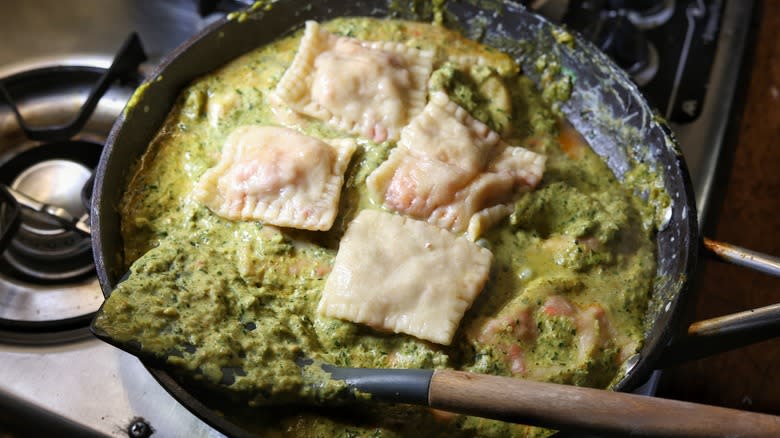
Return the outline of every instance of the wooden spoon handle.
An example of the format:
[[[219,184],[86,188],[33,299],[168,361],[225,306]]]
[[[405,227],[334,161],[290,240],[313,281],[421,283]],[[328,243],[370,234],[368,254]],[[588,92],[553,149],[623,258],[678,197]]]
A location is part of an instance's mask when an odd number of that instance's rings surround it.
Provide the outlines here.
[[[561,430],[588,430],[601,433],[637,436],[695,437],[727,436],[732,437],[780,437],[780,417],[673,400],[548,383],[542,383],[519,379],[475,374],[450,370],[435,370],[429,389],[429,406],[439,409],[525,424],[549,427]]]

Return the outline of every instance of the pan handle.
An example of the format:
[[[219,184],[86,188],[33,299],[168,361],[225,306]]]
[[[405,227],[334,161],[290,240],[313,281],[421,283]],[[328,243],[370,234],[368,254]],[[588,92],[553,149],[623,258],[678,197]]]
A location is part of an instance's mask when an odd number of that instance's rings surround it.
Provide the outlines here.
[[[704,237],[703,240],[704,247],[710,255],[724,261],[775,276],[780,277],[780,258],[775,257],[726,243],[717,241]]]
[[[686,334],[680,339],[675,340],[663,352],[657,367],[662,368],[686,361],[693,360],[745,346],[780,336],[780,303],[696,322],[689,326]],[[713,240],[705,237],[702,244],[708,255],[720,260],[780,278],[780,258],[760,253],[737,246]]]

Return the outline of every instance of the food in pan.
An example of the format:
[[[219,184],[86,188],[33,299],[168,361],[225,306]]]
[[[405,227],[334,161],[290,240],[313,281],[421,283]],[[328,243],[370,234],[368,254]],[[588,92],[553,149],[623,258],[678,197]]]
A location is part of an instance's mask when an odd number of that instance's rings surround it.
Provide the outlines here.
[[[488,250],[464,238],[427,223],[366,208],[350,224],[340,242],[337,254],[317,308],[321,315],[366,324],[377,329],[409,334],[417,338],[449,346],[463,315],[481,291],[488,277],[492,255]]]
[[[510,57],[435,24],[347,17],[315,25],[250,52],[187,86],[129,178],[120,208],[125,262],[131,273],[110,296],[95,320],[95,326],[123,347],[167,364],[185,381],[223,389],[254,409],[256,432],[304,436],[390,436],[429,432],[444,435],[522,436],[545,432],[519,425],[432,411],[417,407],[362,404],[343,411],[270,406],[308,395],[296,359],[304,356],[347,367],[453,368],[476,372],[599,387],[616,382],[643,341],[643,320],[655,274],[656,205],[643,201],[631,181],[620,182],[574,130],[556,115],[545,96],[560,96],[563,82],[548,83],[555,90],[537,90]]]
[[[321,28],[318,23],[311,21],[306,23],[306,28],[298,48],[296,56],[276,87],[277,96],[295,110],[320,120],[340,130],[362,135],[378,142],[397,139],[400,130],[413,117],[422,110],[426,100],[426,85],[432,69],[433,52],[393,41],[368,41],[336,35]]]
[[[335,219],[343,180],[343,175],[356,146],[353,139],[330,139],[326,141],[299,133],[291,129],[268,126],[248,125],[237,128],[231,132],[222,148],[220,162],[201,177],[193,195],[216,214],[231,220],[258,220],[272,225],[312,230],[328,230]]]
[[[503,145],[498,134],[468,114],[466,110],[453,102],[442,92],[432,92],[426,108],[402,130],[400,139],[387,160],[367,178],[366,184],[376,203],[399,213],[425,220],[440,227],[457,232],[466,230],[471,221],[499,208],[507,215],[522,188],[534,188],[542,178],[545,157],[521,147]]]

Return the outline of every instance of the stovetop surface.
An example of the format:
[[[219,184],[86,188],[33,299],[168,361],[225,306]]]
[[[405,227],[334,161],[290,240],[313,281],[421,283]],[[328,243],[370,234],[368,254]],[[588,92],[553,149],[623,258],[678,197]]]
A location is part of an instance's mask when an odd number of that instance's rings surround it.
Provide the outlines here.
[[[106,67],[125,38],[132,32],[138,32],[152,65],[208,23],[197,12],[196,0],[116,0],[108,2],[97,0],[60,1],[48,0],[29,2],[18,0],[5,0],[2,6],[7,13],[0,14],[0,36],[4,42],[0,47],[0,77],[7,76],[9,72],[41,63],[47,64],[57,60],[71,62],[87,59]]]
[[[20,331],[0,327],[0,408],[5,412],[0,418],[0,433],[4,430],[3,421],[12,422],[14,429],[42,431],[64,431],[81,436],[128,436],[130,429],[140,430],[148,424],[155,432],[155,436],[223,436],[218,432],[199,420],[165,391],[136,358],[93,338],[85,326],[54,330]],[[149,59],[141,67],[142,74],[150,72],[160,59],[209,22],[197,13],[197,2],[193,0],[118,0],[107,2],[100,0],[61,1],[49,0],[31,2],[13,0],[2,3],[4,10],[13,12],[0,15],[0,79],[33,69],[56,66],[79,66],[107,68],[117,50],[131,32],[138,32]],[[103,98],[88,126],[99,142],[111,125],[102,119],[116,116],[130,95],[119,89]],[[99,302],[92,303],[90,296],[102,298],[95,276],[85,276],[68,282],[61,290],[69,294],[79,293],[87,297],[80,304],[96,309]],[[43,286],[17,279],[12,279],[0,287],[33,289],[32,296],[39,300],[53,297],[58,291],[49,291]],[[63,92],[67,96],[57,100],[63,111],[69,111],[67,100],[84,101],[90,88],[74,86]],[[9,111],[0,104],[0,130],[14,122]],[[7,153],[0,140],[0,157]]]
[[[136,358],[92,338],[84,326],[49,334],[0,333],[0,409],[9,409],[24,418],[65,422],[81,433],[126,436],[130,428],[143,426],[141,419],[153,428],[158,436],[221,436],[218,432],[199,420],[171,397],[149,374]],[[203,18],[198,14],[196,0],[117,0],[110,2],[98,0],[39,0],[35,2],[8,0],[1,5],[9,12],[0,16],[0,68],[0,79],[33,68],[55,65],[109,66],[113,53],[133,30],[139,34],[150,59],[140,69],[148,73],[160,59],[215,17]],[[698,28],[699,34],[716,35],[717,49],[712,48],[710,78],[700,77],[695,117],[671,117],[673,129],[679,140],[691,173],[700,213],[707,214],[725,131],[730,116],[739,62],[746,35],[745,25],[751,13],[752,1],[678,0],[670,3],[683,13],[677,19],[682,29]],[[79,288],[98,288],[94,277],[77,281]],[[10,117],[0,104],[0,128]],[[661,114],[673,114],[660,100],[655,101]],[[676,43],[681,52],[686,36],[681,35]],[[715,11],[716,16],[702,14],[705,10]],[[669,97],[672,88],[662,93]],[[649,82],[648,89],[659,86]]]

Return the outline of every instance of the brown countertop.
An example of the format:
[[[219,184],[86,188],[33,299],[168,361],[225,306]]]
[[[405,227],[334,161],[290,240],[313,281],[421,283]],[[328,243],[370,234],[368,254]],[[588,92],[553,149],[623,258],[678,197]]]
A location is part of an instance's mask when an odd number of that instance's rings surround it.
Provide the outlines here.
[[[714,224],[703,231],[709,237],[780,257],[780,1],[768,0],[759,5],[754,53],[746,79],[750,81],[743,89],[745,103],[740,120],[735,124],[736,132],[728,146],[734,156],[717,186],[722,189],[722,205],[714,210]],[[671,368],[664,373],[659,390],[659,396],[749,410],[780,414],[780,337]],[[703,279],[695,297],[689,304],[690,316],[698,320],[761,306],[780,303],[780,279],[711,260],[702,259],[701,268]]]

